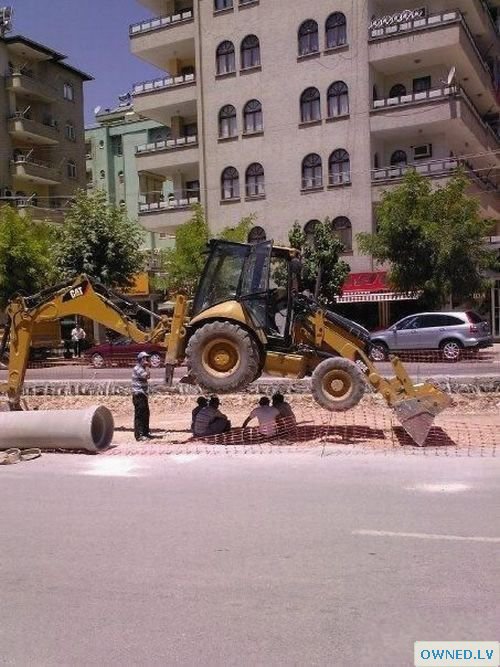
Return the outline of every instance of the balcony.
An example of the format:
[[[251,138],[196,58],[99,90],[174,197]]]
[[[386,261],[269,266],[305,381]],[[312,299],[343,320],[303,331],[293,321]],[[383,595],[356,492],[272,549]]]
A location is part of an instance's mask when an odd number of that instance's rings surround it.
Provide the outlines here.
[[[55,89],[48,83],[28,73],[20,71],[13,71],[11,75],[6,78],[6,86],[8,91],[13,93],[22,95],[27,98],[48,103],[52,102],[56,99],[57,93]]]
[[[140,145],[136,149],[136,155],[138,171],[146,171],[167,176],[172,169],[176,169],[180,167],[195,165],[199,163],[198,136],[189,136],[176,139],[170,139],[152,143]]]
[[[174,235],[177,228],[186,222],[191,216],[191,207],[199,202],[199,196],[191,196],[186,198],[172,199],[163,202],[143,203],[139,203],[139,221],[149,232],[159,232]]]
[[[374,69],[386,75],[402,73],[402,78],[413,70],[431,69],[437,67],[443,67],[443,77],[454,66],[459,74],[460,80],[470,96],[477,100],[483,113],[498,105],[493,84],[493,73],[483,57],[476,41],[461,12],[454,10],[443,12],[390,25],[372,27],[369,31],[369,60]]]
[[[458,168],[464,169],[465,175],[469,178],[471,185],[469,192],[471,195],[480,194],[481,198],[481,205],[484,215],[496,219],[500,218],[500,186],[485,175],[486,169],[476,169],[469,161],[458,158],[446,158],[426,161],[419,161],[413,164],[383,167],[372,170],[371,177],[375,201],[380,200],[382,193],[386,190],[387,186],[399,184],[409,170],[414,169],[417,173],[434,179],[447,181]]]
[[[48,163],[37,160],[25,155],[17,155],[11,162],[11,176],[25,181],[47,185],[58,185],[61,181],[61,175],[60,170]]]
[[[26,118],[19,114],[9,119],[8,124],[8,131],[12,137],[29,144],[46,145],[54,145],[58,144],[60,139],[59,132],[55,123],[51,124],[47,124]]]
[[[168,16],[162,16],[131,25],[129,31],[131,42],[131,50],[133,54],[161,69],[169,69],[169,62],[174,58],[178,60],[194,60],[195,54],[195,37],[194,14],[193,9],[187,9]]]
[[[461,145],[468,144],[479,152],[486,150],[498,150],[499,138],[489,124],[485,122],[466,93],[460,86],[451,85],[397,97],[374,100],[370,123],[372,132],[378,134],[383,138],[393,138],[405,133],[409,135],[415,134],[415,140],[418,141],[418,133],[424,126],[427,131],[442,132],[448,136],[451,144]]]
[[[173,77],[169,76],[135,84],[133,88],[134,104],[134,110],[138,114],[168,125],[173,114],[188,117],[196,115],[197,87],[195,74],[187,74]]]

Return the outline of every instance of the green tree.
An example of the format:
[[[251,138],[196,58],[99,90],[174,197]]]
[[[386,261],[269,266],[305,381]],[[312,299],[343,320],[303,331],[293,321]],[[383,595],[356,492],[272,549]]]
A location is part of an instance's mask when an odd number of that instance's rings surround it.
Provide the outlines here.
[[[80,190],[66,216],[64,225],[61,229],[57,254],[57,265],[63,277],[71,277],[79,273],[85,273],[109,287],[130,287],[133,283],[133,276],[144,268],[144,257],[141,250],[145,231],[135,222],[127,218],[126,211],[107,202],[105,193],[99,190],[90,195]]]
[[[334,301],[335,297],[341,293],[342,287],[350,271],[350,267],[340,256],[344,248],[342,242],[332,231],[332,223],[328,217],[323,222],[319,222],[315,225],[312,239],[308,237],[296,221],[289,233],[289,241],[291,246],[301,250],[303,269],[303,287],[315,295],[319,302],[326,305]]]
[[[21,216],[16,210],[9,206],[2,206],[0,210],[0,307],[4,308],[11,297],[17,292],[32,294],[53,283],[55,278],[54,265],[54,248],[55,236],[52,226],[31,221],[28,217]]]
[[[155,280],[155,287],[169,291],[172,295],[180,291],[190,296],[194,293],[205,263],[205,253],[208,242],[211,236],[203,207],[197,203],[193,208],[193,213],[191,219],[177,229],[175,236],[175,248],[164,250],[162,260],[162,271],[165,277]],[[235,227],[225,227],[217,238],[237,242],[245,242],[249,231],[254,221],[254,215],[242,219]]]
[[[491,253],[484,248],[483,239],[491,227],[492,222],[481,218],[479,200],[465,194],[469,183],[463,172],[456,173],[445,186],[434,190],[429,179],[412,170],[406,174],[402,184],[390,191],[385,192],[377,209],[378,230],[376,234],[360,233],[357,238],[362,253],[372,255],[379,264],[390,263],[389,280],[396,290],[403,292],[422,292],[421,301],[428,307],[442,306],[451,295],[457,303],[465,301],[485,288],[483,272],[491,262]]]

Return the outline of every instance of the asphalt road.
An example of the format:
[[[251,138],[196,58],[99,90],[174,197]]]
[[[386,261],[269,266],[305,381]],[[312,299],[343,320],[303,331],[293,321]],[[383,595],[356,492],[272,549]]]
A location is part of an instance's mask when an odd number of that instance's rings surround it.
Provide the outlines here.
[[[454,363],[448,363],[404,362],[410,376],[416,379],[433,377],[486,376],[500,375],[500,358],[488,357]],[[29,368],[26,375],[26,381],[36,381],[99,380],[103,381],[114,380],[130,380],[131,367],[122,368],[114,367],[99,369],[84,365],[76,366],[69,365],[43,368]],[[391,363],[381,363],[376,365],[384,375],[389,376],[393,373]],[[163,380],[165,370],[161,369],[152,369],[152,379]],[[185,374],[185,369],[180,368],[175,371],[174,377],[178,379]],[[0,381],[6,374],[5,370],[0,370]],[[262,378],[266,381],[266,375]]]
[[[171,666],[334,665],[338,667],[411,667],[414,640],[481,640],[498,638],[500,587],[498,568],[500,489],[499,459],[364,455],[355,457],[342,454],[321,457],[318,450],[308,454],[277,454],[233,457],[185,455],[128,457],[108,456],[45,455],[36,461],[0,468],[0,529],[2,537],[0,589],[0,663],[18,666]]]

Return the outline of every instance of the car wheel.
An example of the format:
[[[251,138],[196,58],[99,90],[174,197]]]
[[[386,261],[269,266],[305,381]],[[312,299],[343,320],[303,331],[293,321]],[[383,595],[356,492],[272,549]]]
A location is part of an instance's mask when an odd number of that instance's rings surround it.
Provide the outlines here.
[[[157,353],[152,353],[150,359],[151,366],[154,368],[159,368],[162,364],[162,357]]]
[[[94,353],[91,358],[91,362],[94,368],[103,368],[105,365],[105,361],[104,357],[100,354],[98,353]]]
[[[387,360],[389,353],[388,346],[384,342],[378,341],[377,342],[373,342],[370,351],[369,355],[370,359],[376,362],[379,362]]]
[[[451,340],[446,340],[441,343],[440,347],[444,360],[451,362],[455,362],[459,360],[461,356],[463,346],[461,342],[452,338]]]

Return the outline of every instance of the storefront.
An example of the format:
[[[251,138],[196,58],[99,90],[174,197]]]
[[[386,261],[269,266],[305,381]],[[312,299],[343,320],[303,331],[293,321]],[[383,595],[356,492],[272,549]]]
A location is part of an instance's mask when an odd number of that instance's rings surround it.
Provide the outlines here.
[[[344,284],[341,296],[336,299],[339,312],[357,321],[368,329],[385,328],[398,319],[414,311],[418,294],[404,294],[393,291],[388,284],[386,271],[375,272],[351,273]]]

